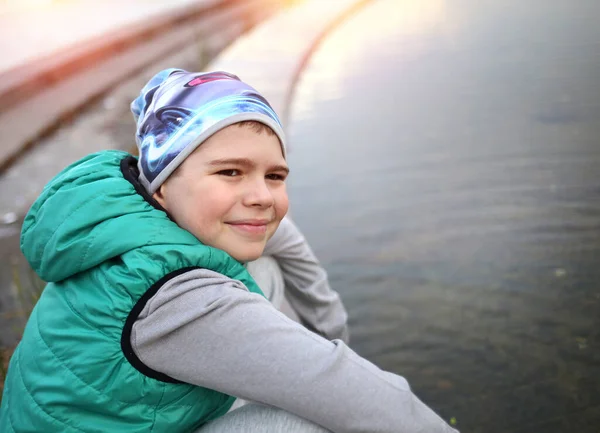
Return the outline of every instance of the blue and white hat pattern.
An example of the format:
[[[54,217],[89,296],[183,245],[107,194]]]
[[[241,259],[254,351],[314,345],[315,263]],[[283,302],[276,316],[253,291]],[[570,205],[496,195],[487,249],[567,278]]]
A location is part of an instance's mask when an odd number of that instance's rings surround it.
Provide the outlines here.
[[[167,69],[156,74],[141,91],[140,96],[132,102],[131,109],[137,122],[136,140],[139,151],[139,159],[138,164],[141,182],[150,194],[154,193],[175,169],[204,141],[219,130],[238,122],[253,120],[264,124],[272,129],[278,136],[285,158],[285,139],[282,125],[277,115],[266,100],[255,89],[244,83],[237,76],[224,72],[192,73],[179,69]]]

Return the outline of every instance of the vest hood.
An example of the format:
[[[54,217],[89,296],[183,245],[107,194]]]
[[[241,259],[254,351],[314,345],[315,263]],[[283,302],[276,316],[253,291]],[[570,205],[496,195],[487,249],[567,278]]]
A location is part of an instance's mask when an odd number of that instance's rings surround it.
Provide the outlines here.
[[[129,154],[119,151],[106,151],[90,155],[66,168],[47,184],[40,196],[32,206],[24,221],[21,236],[21,250],[36,273],[46,282],[57,282],[94,267],[106,261],[117,258],[128,251],[144,246],[176,244],[183,245],[198,245],[198,240],[186,230],[164,230],[164,223],[177,225],[165,217],[165,212],[154,208],[136,191],[132,183],[125,179],[121,169],[121,163]],[[131,232],[131,227],[135,227],[135,233]],[[156,224],[157,219],[163,224]]]

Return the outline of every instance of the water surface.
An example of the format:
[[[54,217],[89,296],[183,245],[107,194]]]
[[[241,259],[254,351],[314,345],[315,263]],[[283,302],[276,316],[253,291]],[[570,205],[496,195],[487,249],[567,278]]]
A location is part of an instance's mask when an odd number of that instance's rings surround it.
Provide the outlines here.
[[[293,215],[330,272],[332,283],[341,293],[350,312],[354,349],[383,368],[405,375],[418,393],[447,419],[455,417],[462,432],[600,432],[600,254],[600,50],[600,3],[593,1],[542,0],[496,2],[425,0],[375,0],[334,32],[315,53],[297,87],[290,119],[290,191]]]

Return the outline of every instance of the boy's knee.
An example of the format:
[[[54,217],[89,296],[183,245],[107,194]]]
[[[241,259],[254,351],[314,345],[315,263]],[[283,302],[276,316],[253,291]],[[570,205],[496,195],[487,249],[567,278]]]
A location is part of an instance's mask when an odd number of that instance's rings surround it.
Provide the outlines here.
[[[209,423],[196,433],[207,433],[228,432],[235,433],[239,432],[250,433],[269,433],[278,432],[301,433],[326,433],[330,431],[318,425],[283,410],[276,408],[254,403],[251,403],[233,411],[220,418]]]
[[[247,263],[246,267],[248,271],[267,298],[275,307],[279,309],[283,301],[285,286],[282,272],[280,267],[276,260],[270,256],[262,256],[256,260]]]

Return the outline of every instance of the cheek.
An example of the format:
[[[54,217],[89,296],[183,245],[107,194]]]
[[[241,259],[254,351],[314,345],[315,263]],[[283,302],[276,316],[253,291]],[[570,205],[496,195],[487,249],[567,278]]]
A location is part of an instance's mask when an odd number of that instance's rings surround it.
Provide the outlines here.
[[[216,182],[214,182],[195,189],[192,195],[187,198],[190,202],[189,206],[195,225],[201,226],[210,231],[215,230],[221,221],[226,220],[236,202],[236,197],[227,185],[223,185]]]
[[[206,200],[193,200],[190,196],[184,209],[180,209],[183,211],[176,220],[179,226],[193,234],[198,239],[205,244],[212,245],[221,232],[222,228],[220,223],[222,218],[220,213],[218,204],[213,202],[213,206],[203,206],[202,203],[206,203]]]
[[[201,232],[211,218],[210,213],[212,209],[201,205],[206,202],[205,192],[197,186],[192,187],[184,182],[180,182],[175,184],[167,201],[169,206],[168,208],[176,223],[181,227],[191,232],[197,236],[199,231]]]
[[[281,190],[276,192],[275,199],[275,210],[278,218],[283,218],[288,211],[289,205],[289,201],[287,193],[285,186]]]
[[[186,198],[186,196],[182,194],[174,197],[168,201],[169,206],[168,209],[177,224],[181,227],[191,232],[193,232],[198,219],[197,216],[197,211],[193,205],[194,202]]]

